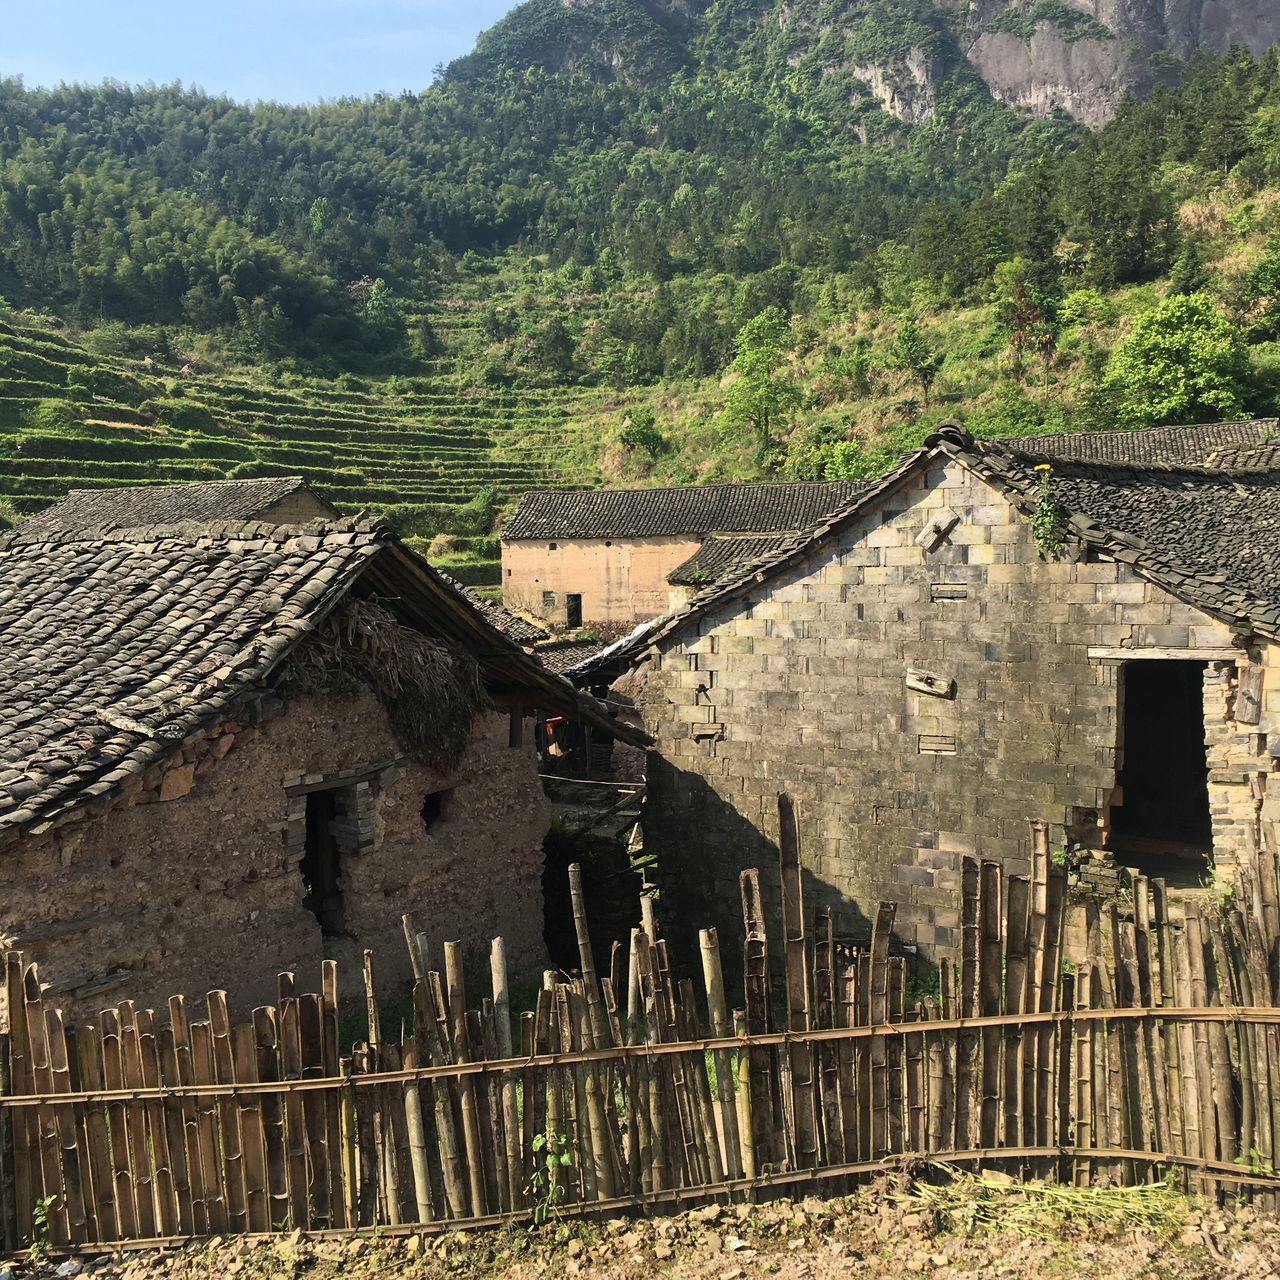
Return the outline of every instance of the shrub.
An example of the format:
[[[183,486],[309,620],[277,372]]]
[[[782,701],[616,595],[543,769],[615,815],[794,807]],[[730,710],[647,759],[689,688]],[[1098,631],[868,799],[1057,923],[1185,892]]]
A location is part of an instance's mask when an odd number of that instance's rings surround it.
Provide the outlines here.
[[[60,399],[40,399],[26,413],[26,424],[34,429],[56,433],[72,429],[80,425],[80,416],[76,409],[70,402]]]
[[[146,401],[141,407],[153,415],[156,422],[174,429],[197,432],[217,431],[217,422],[212,413],[206,406],[190,400],[165,397],[157,397]]]

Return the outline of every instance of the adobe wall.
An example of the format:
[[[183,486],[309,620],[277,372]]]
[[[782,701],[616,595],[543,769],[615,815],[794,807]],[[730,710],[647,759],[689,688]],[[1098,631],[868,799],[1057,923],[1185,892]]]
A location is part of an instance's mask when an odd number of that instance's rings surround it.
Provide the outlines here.
[[[506,606],[535,614],[558,626],[565,623],[565,594],[581,594],[583,622],[629,625],[667,612],[670,588],[665,577],[699,548],[701,540],[696,537],[668,537],[608,540],[502,541],[503,601]],[[555,593],[555,607],[544,607],[544,592]]]
[[[363,851],[343,855],[348,941],[329,944],[347,992],[359,989],[361,948],[374,948],[378,981],[387,993],[410,976],[400,917],[410,911],[431,940],[435,965],[441,963],[441,941],[460,938],[477,957],[496,932],[505,936],[514,977],[543,967],[541,843],[550,821],[532,747],[510,748],[507,716],[483,716],[457,771],[447,778],[404,758],[380,704],[370,694],[351,701],[301,697],[260,727],[227,724],[144,780],[129,805],[0,851],[0,930],[35,960],[75,1021],[125,997],[158,1008],[177,991],[194,1001],[213,988],[225,988],[237,1012],[274,998],[276,972],[296,968],[300,989],[317,991],[326,947],[316,919],[303,905],[304,887],[298,864],[305,841],[299,798],[285,788],[392,764],[365,788]],[[454,788],[438,826],[428,833],[420,817],[424,795],[444,787]]]
[[[1071,834],[1095,842],[1104,828],[1116,771],[1118,663],[1090,659],[1089,647],[1175,648],[1211,653],[1232,646],[1229,630],[1114,562],[1042,562],[1025,521],[1003,498],[957,465],[940,463],[902,489],[822,552],[665,642],[647,664],[638,700],[658,746],[650,760],[644,829],[687,927],[717,923],[732,937],[740,932],[738,872],[759,865],[771,903],[777,901],[777,793],[786,789],[797,801],[809,907],[832,905],[840,935],[865,937],[876,901],[898,902],[898,935],[929,955],[958,943],[958,877],[963,854],[999,858],[1017,875],[1028,872],[1028,818],[1051,821],[1055,849]],[[1237,667],[1233,661],[1210,661],[1205,676],[1210,796],[1218,860],[1247,859],[1258,842],[1271,839],[1280,810],[1280,787],[1266,788],[1280,745],[1280,669],[1273,645],[1253,652],[1264,668],[1261,724],[1236,723]],[[945,506],[961,518],[935,551],[925,550],[915,539]],[[953,698],[914,691],[906,683],[909,668],[955,682]]]

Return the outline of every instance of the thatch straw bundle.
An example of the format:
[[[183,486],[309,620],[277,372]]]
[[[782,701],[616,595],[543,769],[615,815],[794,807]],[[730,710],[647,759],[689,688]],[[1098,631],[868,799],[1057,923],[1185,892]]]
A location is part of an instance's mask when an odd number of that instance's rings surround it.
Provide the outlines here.
[[[444,773],[456,767],[467,745],[476,713],[488,705],[477,662],[468,654],[400,624],[390,610],[375,601],[350,598],[295,650],[285,666],[281,682],[286,689],[350,698],[369,688],[379,695],[402,745],[415,759]]]

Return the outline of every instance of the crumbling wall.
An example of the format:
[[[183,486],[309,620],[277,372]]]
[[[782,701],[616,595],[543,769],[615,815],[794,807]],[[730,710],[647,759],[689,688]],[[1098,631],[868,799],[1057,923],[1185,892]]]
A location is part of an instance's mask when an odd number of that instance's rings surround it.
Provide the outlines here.
[[[368,694],[350,701],[304,695],[262,725],[223,724],[144,779],[125,806],[6,848],[0,855],[0,930],[35,960],[74,1018],[87,1017],[124,996],[158,1008],[174,992],[196,1000],[210,989],[225,988],[238,1012],[273,998],[277,971],[297,968],[303,989],[316,990],[326,950],[342,960],[340,976],[358,983],[360,951],[372,947],[385,989],[409,976],[400,915],[412,912],[437,949],[443,939],[459,939],[477,955],[496,932],[505,935],[512,969],[532,973],[542,966],[541,842],[550,822],[532,747],[510,747],[506,715],[482,715],[457,770],[445,777],[407,759],[378,700]],[[363,851],[343,855],[347,939],[323,940],[317,919],[305,908],[295,788],[306,780],[348,777],[379,769],[367,804],[373,831]],[[442,815],[428,832],[420,815],[427,792],[452,789]]]
[[[1002,859],[1012,874],[1028,872],[1028,818],[1049,820],[1055,849],[1071,835],[1087,841],[1103,832],[1116,771],[1118,663],[1096,651],[1179,649],[1218,658],[1234,645],[1230,630],[1115,561],[1043,561],[1026,522],[1002,496],[955,463],[939,463],[906,483],[831,545],[670,638],[650,659],[640,706],[658,745],[650,760],[646,845],[657,853],[674,897],[689,918],[728,927],[738,919],[738,871],[755,864],[776,887],[777,793],[786,790],[797,802],[809,905],[830,904],[841,935],[864,938],[877,900],[898,902],[897,933],[929,955],[957,945],[960,861],[965,854]],[[1208,734],[1213,812],[1227,858],[1245,846],[1243,812],[1269,760],[1255,730],[1235,724],[1235,693],[1223,687],[1205,706],[1220,726]],[[1280,670],[1267,666],[1267,696],[1280,716]],[[921,533],[939,517],[948,530],[935,547]]]

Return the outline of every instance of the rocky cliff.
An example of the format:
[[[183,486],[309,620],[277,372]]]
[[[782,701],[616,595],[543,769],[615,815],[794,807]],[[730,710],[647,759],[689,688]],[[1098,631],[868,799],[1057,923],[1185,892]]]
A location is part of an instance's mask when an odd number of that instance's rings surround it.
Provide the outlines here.
[[[1042,116],[1060,110],[1094,128],[1108,121],[1125,94],[1146,92],[1201,46],[1221,52],[1238,43],[1258,54],[1280,40],[1280,0],[529,0],[481,37],[474,55],[454,66],[462,74],[535,66],[597,78],[655,82],[683,70],[725,71],[731,66],[760,75],[776,74],[779,67],[812,71],[815,80],[849,82],[848,101],[856,103],[860,95],[903,122],[916,124],[932,116],[945,83],[977,75],[997,100]]]
[[[1107,122],[1126,93],[1147,91],[1171,66],[1204,45],[1222,53],[1234,45],[1246,45],[1255,55],[1280,40],[1280,5],[1273,0],[1042,0],[1010,5],[1001,0],[970,0],[957,15],[962,24],[959,37],[966,56],[998,100],[1044,115],[1059,108],[1092,127]]]

